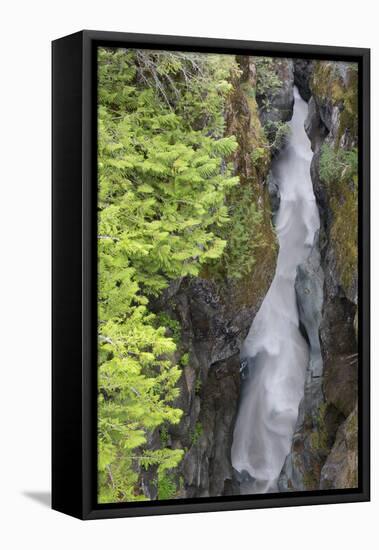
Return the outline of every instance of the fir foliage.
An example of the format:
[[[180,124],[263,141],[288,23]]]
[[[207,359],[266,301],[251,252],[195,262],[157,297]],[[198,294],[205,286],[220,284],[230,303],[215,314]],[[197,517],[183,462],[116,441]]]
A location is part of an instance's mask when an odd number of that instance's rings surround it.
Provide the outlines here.
[[[147,499],[139,483],[144,470],[154,468],[158,477],[158,498],[166,498],[175,491],[166,472],[175,468],[182,459],[184,450],[169,448],[167,438],[161,439],[161,449],[151,449],[148,439],[159,426],[177,424],[183,412],[173,405],[179,391],[178,384],[182,368],[173,361],[178,333],[172,334],[173,323],[164,324],[149,310],[149,299],[160,294],[172,279],[198,275],[203,264],[222,255],[226,242],[222,229],[229,220],[225,197],[238,183],[226,161],[237,147],[234,136],[222,137],[224,130],[223,107],[230,87],[227,78],[231,58],[190,54],[99,48],[98,55],[98,260],[99,265],[98,324],[99,363],[98,368],[99,405],[98,422],[98,500],[104,503]]]

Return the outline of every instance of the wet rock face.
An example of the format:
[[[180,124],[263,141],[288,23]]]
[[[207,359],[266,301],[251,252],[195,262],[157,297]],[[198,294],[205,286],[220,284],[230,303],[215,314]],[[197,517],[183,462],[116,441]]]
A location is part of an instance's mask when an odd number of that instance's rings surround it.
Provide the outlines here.
[[[267,133],[271,142],[275,140],[278,129],[277,124],[287,122],[292,118],[294,102],[293,88],[294,82],[294,67],[292,59],[275,59],[273,62],[274,70],[280,82],[280,86],[271,90],[266,91],[264,95],[257,95],[257,101],[259,108],[259,116],[262,126],[266,128]],[[278,149],[285,145],[285,139],[281,144],[278,144]]]
[[[314,377],[320,377],[322,374],[322,362],[319,335],[319,329],[322,318],[323,294],[324,277],[318,245],[319,239],[318,231],[315,236],[314,243],[308,258],[306,262],[298,266],[295,284],[295,288],[299,313],[299,319],[305,330],[309,344],[310,350],[310,362],[309,367]]]
[[[336,213],[328,186],[320,177],[320,159],[324,143],[333,148],[348,150],[356,145],[356,117],[354,109],[355,86],[354,73],[346,64],[327,62],[314,62],[309,79],[309,87],[312,93],[309,103],[309,113],[305,127],[311,142],[314,155],[311,166],[311,176],[320,215],[320,232],[319,237],[320,263],[324,276],[322,309],[316,308],[315,317],[318,324],[318,334],[323,368],[317,377],[309,368],[305,386],[305,395],[300,407],[298,420],[290,454],[286,460],[279,483],[280,490],[285,491],[309,489],[347,488],[356,486],[357,462],[357,415],[356,411],[357,389],[357,347],[355,323],[357,308],[357,265],[352,274],[352,283],[347,286],[341,276],[337,260],[340,255],[339,244],[333,237],[332,231]],[[307,301],[302,293],[309,285],[302,266],[298,270],[296,286],[301,321],[310,342],[316,333],[309,321],[311,317]],[[345,218],[342,223],[347,227],[355,220]],[[295,80],[298,66],[295,61]],[[346,188],[346,197],[350,191]]]
[[[318,106],[313,96],[309,98],[308,107],[308,115],[305,124],[305,130],[311,142],[312,151],[317,152],[320,148],[328,133],[328,130],[322,121],[320,115]]]
[[[310,87],[310,78],[312,74],[313,66],[313,61],[305,59],[294,59],[294,84],[298,87],[300,95],[307,103],[310,99],[312,94]]]
[[[294,69],[292,59],[276,59],[274,62],[275,71],[281,83],[280,87],[272,92],[269,91],[267,96],[257,98],[260,109],[260,118],[263,125],[266,125],[268,121],[273,122],[284,122],[289,121],[292,117],[294,101],[293,91],[294,77]],[[267,99],[269,101],[269,105],[267,109]]]
[[[239,367],[239,353],[227,359],[210,365],[207,379],[201,389],[200,394],[202,401],[202,407],[196,424],[201,427],[201,433],[197,441],[194,441],[184,460],[183,470],[186,481],[188,496],[219,496],[225,494],[229,485],[233,483],[233,472],[230,460],[230,451],[233,433],[231,429],[234,425],[240,388]]]
[[[307,260],[297,268],[295,288],[299,314],[300,326],[309,344],[310,356],[306,374],[304,396],[300,404],[298,417],[290,453],[286,458],[278,483],[279,490],[283,492],[308,489],[313,480],[309,478],[308,472],[320,472],[320,462],[325,459],[324,452],[314,454],[314,439],[321,437],[319,431],[321,427],[319,422],[320,408],[323,402],[322,380],[323,370],[323,363],[320,344],[319,332],[322,316],[324,278],[318,246],[320,233],[316,232],[314,243]]]
[[[326,401],[331,404],[346,418],[352,411],[356,402],[358,385],[358,373],[357,350],[354,326],[355,306],[348,299],[337,296],[326,303],[320,334],[324,352],[325,375],[324,380],[324,389]]]
[[[278,212],[280,204],[280,193],[279,186],[272,173],[270,173],[268,177],[268,190],[270,201],[271,211],[274,217],[277,212]]]
[[[230,454],[231,446],[240,390],[240,370],[239,351],[242,343],[246,336],[259,305],[254,303],[244,308],[236,307],[232,289],[221,300],[219,288],[210,281],[194,277],[190,280],[184,280],[174,293],[169,288],[161,298],[157,307],[179,321],[182,328],[180,348],[178,352],[178,363],[184,350],[189,358],[188,364],[183,366],[183,372],[179,382],[180,395],[175,404],[184,411],[180,423],[169,428],[170,443],[172,447],[185,449],[185,456],[179,468],[179,473],[183,481],[183,496],[189,497],[214,496],[233,493],[238,495],[238,484],[234,482]]]

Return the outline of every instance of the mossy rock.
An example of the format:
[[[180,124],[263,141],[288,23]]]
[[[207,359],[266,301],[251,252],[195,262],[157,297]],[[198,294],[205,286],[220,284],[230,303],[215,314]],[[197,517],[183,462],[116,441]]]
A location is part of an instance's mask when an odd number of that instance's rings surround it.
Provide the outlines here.
[[[321,472],[320,489],[345,489],[358,487],[358,413],[356,407],[338,430],[333,447]]]

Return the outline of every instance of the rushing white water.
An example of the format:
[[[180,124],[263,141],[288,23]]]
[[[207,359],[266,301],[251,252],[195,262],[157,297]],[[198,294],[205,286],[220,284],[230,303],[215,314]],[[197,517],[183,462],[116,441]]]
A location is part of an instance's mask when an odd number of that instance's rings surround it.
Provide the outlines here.
[[[291,131],[288,144],[274,163],[273,174],[279,187],[281,200],[275,223],[279,244],[279,251],[274,279],[256,316],[241,350],[241,359],[247,363],[248,377],[243,380],[241,398],[234,433],[232,449],[232,465],[242,475],[241,492],[247,494],[271,492],[277,492],[277,481],[290,447],[298,413],[299,404],[304,392],[305,372],[309,357],[308,345],[299,331],[299,319],[294,286],[297,266],[306,260],[313,242],[315,233],[319,227],[319,216],[310,175],[310,166],[312,155],[310,143],[304,129],[308,108],[295,87],[293,117],[289,124]]]

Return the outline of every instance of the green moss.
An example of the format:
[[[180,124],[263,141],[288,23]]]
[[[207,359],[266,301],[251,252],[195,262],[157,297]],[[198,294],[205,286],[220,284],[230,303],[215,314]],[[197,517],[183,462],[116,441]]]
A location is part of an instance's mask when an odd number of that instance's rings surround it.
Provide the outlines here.
[[[335,62],[319,61],[316,64],[312,79],[310,84],[312,92],[318,103],[327,102],[331,102],[335,107],[337,104],[340,109],[340,123],[336,143],[336,148],[338,148],[341,139],[346,130],[356,140],[358,132],[358,74],[357,65],[353,63],[347,68],[347,75],[344,82],[339,72]]]
[[[352,452],[357,452],[358,425],[358,421],[357,410],[354,410],[349,416],[346,421],[345,427],[346,435],[346,439],[348,450]]]
[[[350,288],[354,280],[357,270],[358,253],[357,246],[357,229],[358,225],[357,216],[357,193],[347,194],[342,200],[333,199],[331,204],[334,215],[334,221],[331,230],[331,239],[335,246],[336,260],[339,271],[342,284],[345,290]]]
[[[343,95],[343,105],[340,117],[340,124],[338,136],[338,143],[346,130],[348,130],[351,136],[356,138],[358,134],[358,73],[355,67],[350,67],[348,75],[348,83]]]
[[[358,257],[357,242],[358,213],[357,209],[358,197],[358,165],[357,150],[346,151],[341,149],[335,151],[330,145],[324,144],[321,151],[320,162],[320,177],[327,187],[332,215],[330,234],[331,243],[335,252],[337,267],[344,290],[350,289],[356,274]]]
[[[327,99],[331,101],[334,106],[343,101],[344,96],[344,87],[342,79],[334,62],[322,61],[316,62],[310,85],[313,95],[320,99]]]
[[[358,194],[358,157],[356,149],[348,150],[341,148],[341,140],[344,135],[348,134],[353,142],[357,140],[358,128],[358,73],[356,64],[351,64],[348,68],[344,84],[335,62],[318,61],[311,82],[312,92],[320,104],[330,102],[334,105],[338,105],[340,112],[339,127],[334,144],[323,144],[320,159],[320,178],[325,185],[332,214],[330,233],[330,241],[335,254],[337,268],[341,284],[346,292],[351,288],[357,273],[357,236],[358,214],[357,210]]]
[[[308,435],[308,440],[311,452],[314,458],[312,466],[304,473],[303,480],[305,488],[309,490],[314,490],[319,488],[319,483],[322,464],[330,451],[329,434],[326,421],[327,409],[327,403],[321,403],[317,411],[316,418],[311,420],[309,416]]]
[[[260,162],[267,157],[267,151],[268,150],[263,147],[257,147],[255,148],[254,148],[251,154],[251,160],[254,166],[259,166]]]
[[[257,148],[261,148],[262,150],[260,157],[260,170],[267,172],[270,166],[271,155],[269,150],[267,138],[264,129],[261,125],[259,117],[259,112],[257,103],[255,99],[256,98],[246,97],[247,103],[250,113],[250,150],[253,151]]]
[[[358,132],[358,71],[357,64],[353,63],[347,68],[347,75],[343,81],[336,62],[321,61],[317,61],[310,84],[312,93],[315,97],[318,104],[330,103],[334,106],[338,106],[340,110],[340,119],[339,130],[335,144],[337,150],[338,149],[340,140],[344,133],[348,130],[352,138],[356,139]]]
[[[339,181],[343,183],[349,183],[352,179],[353,183],[357,175],[358,163],[357,149],[350,150],[338,149],[337,151],[328,144],[324,143],[321,149],[320,164],[320,177],[322,181],[330,186],[338,185]]]
[[[328,450],[327,441],[327,433],[323,431],[321,432],[317,430],[317,431],[311,433],[310,436],[310,442],[312,449],[319,451],[321,450],[326,451]]]
[[[304,486],[306,490],[314,490],[318,488],[319,480],[313,471],[306,471],[303,476],[303,480]]]
[[[275,267],[277,251],[276,238],[271,222],[271,211],[266,187],[264,183],[270,167],[271,154],[268,141],[260,122],[256,94],[256,85],[247,76],[234,76],[227,112],[227,135],[235,135],[239,147],[233,155],[233,163],[240,179],[240,185],[234,187],[227,198],[230,221],[224,228],[227,244],[222,257],[211,264],[205,265],[201,273],[202,278],[216,279],[221,286],[225,282],[230,290],[235,291],[235,307],[250,300],[255,303],[267,292]]]
[[[309,438],[312,449],[319,451],[329,451],[329,445],[328,441],[329,439],[328,434],[328,430],[326,425],[326,421],[327,403],[322,403],[319,407],[317,413],[317,417],[316,421],[315,430],[311,433]]]

